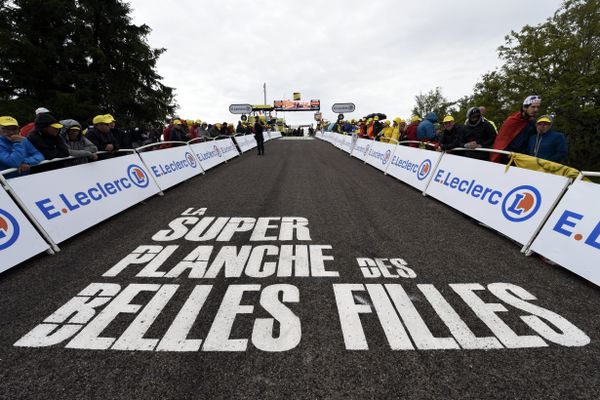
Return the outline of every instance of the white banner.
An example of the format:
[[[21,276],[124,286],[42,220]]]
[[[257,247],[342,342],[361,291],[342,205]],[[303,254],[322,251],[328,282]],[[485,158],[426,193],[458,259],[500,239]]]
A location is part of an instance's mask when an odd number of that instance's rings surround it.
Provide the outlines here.
[[[211,141],[192,144],[191,147],[198,158],[202,167],[205,171],[215,166],[239,155],[236,147],[231,138]]]
[[[235,135],[234,139],[241,151],[243,153],[247,151],[257,147],[257,143],[255,138],[253,134],[248,134],[250,135],[236,136]]]
[[[282,136],[281,132],[277,131],[271,131],[270,134],[270,138],[273,139],[281,138]]]
[[[389,164],[386,173],[420,190],[424,190],[438,161],[441,156],[440,152],[410,147],[408,146],[398,145]]]
[[[590,182],[576,181],[568,190],[555,209],[531,247],[532,250],[600,286],[600,185]]]
[[[346,152],[350,154],[357,139],[357,136],[351,135],[344,135],[342,141],[341,146],[340,148]]]
[[[365,160],[368,154],[369,150],[375,141],[367,139],[358,138],[356,142],[352,151],[351,155],[365,162]]]
[[[156,180],[161,190],[165,190],[175,185],[203,172],[202,168],[196,157],[188,145],[140,153],[140,156],[148,168],[150,173]]]
[[[0,273],[44,251],[49,249],[49,245],[42,238],[29,221],[5,191],[0,186]]]
[[[371,144],[364,159],[367,163],[376,168],[382,171],[385,171],[389,163],[390,162],[396,146],[392,144],[381,142],[375,141],[371,141]]]
[[[448,154],[444,154],[438,167],[434,172],[426,193],[435,198],[487,225],[522,244],[527,243],[550,210],[553,204],[570,180],[565,177],[514,167],[510,167],[507,172],[505,165]]]
[[[92,226],[134,205],[160,191],[137,155],[127,155],[106,160],[10,179],[9,183],[36,219],[55,242],[59,243]]]

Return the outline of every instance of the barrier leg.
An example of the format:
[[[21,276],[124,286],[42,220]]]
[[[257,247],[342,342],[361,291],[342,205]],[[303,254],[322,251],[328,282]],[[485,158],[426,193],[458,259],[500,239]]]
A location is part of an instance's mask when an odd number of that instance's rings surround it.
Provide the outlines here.
[[[158,194],[160,196],[164,196],[164,191],[163,193],[162,189],[158,183],[158,182],[154,176],[151,172],[150,168],[147,165],[141,156],[137,149],[135,149],[135,151],[138,156],[138,157],[148,172],[148,173],[152,178],[154,182],[159,189],[160,190]]]
[[[426,192],[435,174],[435,172],[441,161],[444,156],[445,152],[442,152],[442,155],[438,160],[435,165],[432,169],[432,173],[431,176],[427,182],[427,183],[422,193],[423,196],[427,196]]]
[[[53,254],[57,252],[60,252],[60,248],[58,246],[53,240],[48,233],[31,213],[24,203],[17,194],[12,188],[4,176],[0,174],[0,182],[2,186],[8,194],[12,197],[15,202],[37,230],[48,243],[51,247],[49,254]]]

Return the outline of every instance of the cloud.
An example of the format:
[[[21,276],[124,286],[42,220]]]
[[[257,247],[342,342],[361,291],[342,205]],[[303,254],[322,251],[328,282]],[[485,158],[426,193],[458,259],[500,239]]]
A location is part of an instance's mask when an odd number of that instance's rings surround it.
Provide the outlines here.
[[[480,76],[500,64],[496,50],[510,31],[542,22],[553,14],[560,5],[560,0],[508,1],[490,3],[462,0],[447,2],[424,0],[418,2],[337,0],[327,1],[260,0],[256,1],[188,1],[131,0],[133,23],[145,23],[153,29],[148,39],[151,46],[167,48],[158,63],[158,71],[164,78],[164,83],[175,88],[181,116],[212,121],[232,121],[237,118],[227,112],[230,103],[262,103],[262,83],[267,82],[268,102],[291,97],[293,91],[300,91],[305,99],[320,99],[324,116],[332,118],[331,105],[336,102],[353,101],[357,107],[353,117],[382,111],[390,116],[409,116],[416,95],[440,85],[447,98],[454,100],[470,92]],[[313,117],[311,113],[285,113],[289,123],[311,122]]]

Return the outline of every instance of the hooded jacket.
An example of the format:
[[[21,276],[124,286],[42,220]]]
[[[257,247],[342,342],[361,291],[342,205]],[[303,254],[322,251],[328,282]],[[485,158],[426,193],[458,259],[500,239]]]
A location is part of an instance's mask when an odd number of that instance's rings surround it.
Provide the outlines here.
[[[63,139],[60,135],[53,136],[41,133],[41,129],[37,128],[30,132],[27,138],[39,152],[43,155],[46,160],[52,160],[50,159],[69,157],[69,150]]]
[[[463,126],[455,123],[451,130],[444,129],[441,135],[440,142],[440,146],[443,151],[447,151],[456,148],[462,147],[464,143],[463,140],[464,137]]]
[[[467,114],[467,123],[463,129],[463,143],[475,142],[483,148],[490,148],[493,144],[496,138],[496,133],[492,125],[482,117],[478,108],[471,108]],[[468,157],[483,160],[489,160],[489,154],[481,151],[464,152],[464,155]],[[479,121],[472,125],[469,120],[472,114],[478,112],[480,116]]]
[[[71,140],[67,132],[71,128],[75,126],[81,127],[77,121],[70,119],[61,121],[61,123],[64,127],[61,133],[69,150],[69,155],[78,159],[71,160],[66,164],[71,165],[77,165],[87,163],[90,156],[98,151],[96,146],[92,142],[82,135],[81,129],[78,133],[76,140]]]
[[[423,141],[434,141],[437,139],[435,131],[434,125],[438,120],[438,116],[433,112],[431,112],[426,115],[424,120],[420,122],[417,128],[417,139]]]
[[[552,129],[544,134],[537,134],[529,138],[528,149],[528,154],[535,157],[555,162],[561,163],[565,161],[568,155],[568,145],[565,136],[561,133]]]

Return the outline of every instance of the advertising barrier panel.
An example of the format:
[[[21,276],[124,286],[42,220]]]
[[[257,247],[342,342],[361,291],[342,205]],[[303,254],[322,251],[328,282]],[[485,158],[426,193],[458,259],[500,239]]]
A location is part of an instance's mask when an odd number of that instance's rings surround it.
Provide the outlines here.
[[[202,167],[188,145],[146,152],[141,152],[139,155],[146,164],[150,173],[156,180],[161,190],[165,190],[175,185],[203,172]]]
[[[387,169],[386,173],[422,191],[425,189],[431,177],[431,175],[441,156],[440,152],[399,145],[398,144]]]
[[[277,131],[271,131],[270,134],[270,138],[273,139],[281,138],[282,136],[281,132]]]
[[[448,154],[444,154],[435,172],[425,193],[487,225],[522,244],[527,243],[548,214],[556,200],[570,181],[565,177],[510,166],[506,172],[506,166],[499,164]]]
[[[55,242],[59,243],[159,192],[160,191],[137,155],[128,155],[105,160],[11,179],[7,181],[34,217]]]
[[[0,273],[44,251],[48,250],[50,246],[42,238],[33,226],[1,186],[0,188]]]
[[[372,142],[368,150],[364,160],[370,165],[382,171],[385,171],[394,153],[396,145],[391,144],[382,142],[374,141],[370,141]]]
[[[352,149],[357,138],[356,136],[350,135],[344,135],[342,141],[340,148],[344,151],[348,153],[351,153]]]
[[[243,153],[247,151],[257,147],[257,143],[255,139],[254,135],[246,135],[242,136],[235,136],[234,139],[241,151]]]
[[[600,185],[590,182],[576,181],[568,190],[555,209],[530,248],[534,251],[592,282],[600,286]]]
[[[365,162],[369,150],[375,141],[367,139],[358,138],[351,153],[351,155]]]
[[[231,138],[225,139],[206,142],[196,143],[190,146],[198,158],[203,169],[206,171],[211,168],[239,155],[236,147]]]

